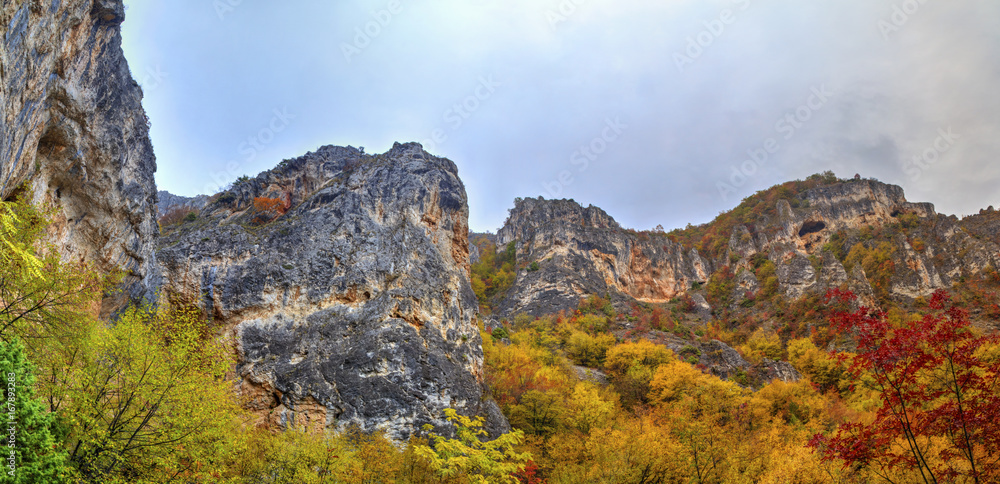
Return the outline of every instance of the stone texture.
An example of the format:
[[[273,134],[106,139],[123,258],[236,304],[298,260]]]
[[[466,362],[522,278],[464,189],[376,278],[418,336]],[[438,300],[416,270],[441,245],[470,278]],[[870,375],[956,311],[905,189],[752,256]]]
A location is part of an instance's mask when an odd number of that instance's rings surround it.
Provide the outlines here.
[[[210,198],[208,195],[200,195],[193,197],[188,197],[176,195],[164,190],[157,191],[158,202],[157,203],[157,216],[161,217],[171,210],[178,208],[182,208],[195,210],[199,210],[207,204]]]
[[[427,154],[418,143],[396,144],[388,153],[372,156],[350,147],[325,147],[246,180],[215,197],[201,210],[198,220],[182,225],[161,239],[159,255],[163,275],[163,297],[199,303],[235,343],[241,387],[263,422],[282,428],[294,423],[333,429],[356,425],[365,430],[384,429],[392,437],[403,441],[427,423],[444,428],[443,409],[451,406],[466,414],[487,415],[490,429],[500,431],[508,425],[494,402],[486,399],[481,383],[483,358],[479,333],[473,318],[479,306],[468,279],[469,262],[467,197],[453,162]],[[252,207],[255,196],[281,199],[288,212],[267,224],[258,224]]]
[[[591,294],[621,293],[645,302],[665,302],[690,288],[692,283],[707,281],[712,265],[695,251],[689,251],[661,236],[648,236],[625,230],[601,209],[591,206],[585,208],[571,200],[529,199],[517,200],[506,223],[497,233],[498,248],[515,241],[518,261],[539,261],[539,271],[519,271],[513,289],[499,307],[499,313],[507,316],[522,312],[534,315],[541,315],[577,307],[581,297]]]
[[[95,262],[103,271],[121,267],[127,270],[124,295],[138,300],[144,297],[154,262],[156,192],[153,174],[157,167],[148,134],[148,121],[141,106],[142,90],[132,78],[121,48],[120,25],[125,15],[121,0],[54,0],[46,1],[5,1],[0,12],[0,111],[0,197],[8,198],[27,182],[34,203],[52,203],[58,211],[49,235],[66,259]],[[123,304],[122,296],[105,300],[104,314]]]

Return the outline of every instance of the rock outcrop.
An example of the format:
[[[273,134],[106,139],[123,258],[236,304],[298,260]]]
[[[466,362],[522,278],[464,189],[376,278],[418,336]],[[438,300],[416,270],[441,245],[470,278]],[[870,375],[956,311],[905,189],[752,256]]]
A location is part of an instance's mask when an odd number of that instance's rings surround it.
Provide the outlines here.
[[[622,229],[618,223],[601,209],[591,206],[585,208],[571,200],[529,199],[517,200],[506,223],[497,233],[498,248],[514,241],[519,261],[537,261],[539,270],[519,271],[514,287],[500,306],[500,314],[511,315],[522,312],[536,316],[575,308],[584,295],[617,292],[645,302],[665,302],[690,288],[693,283],[707,281],[712,269],[712,263],[698,254],[697,250],[686,250],[680,245],[661,238],[654,238]]]
[[[772,215],[732,228],[726,251],[714,260],[672,241],[666,234],[625,230],[600,208],[583,207],[571,200],[519,199],[497,236],[499,249],[513,241],[522,267],[513,286],[500,307],[502,317],[522,312],[539,315],[575,308],[582,296],[616,294],[644,302],[664,302],[708,280],[713,273],[727,266],[736,275],[730,309],[736,309],[746,294],[758,291],[762,285],[753,274],[754,264],[761,255],[775,264],[780,293],[791,299],[845,285],[861,296],[862,302],[875,305],[876,293],[871,278],[858,263],[846,268],[843,258],[855,244],[870,246],[887,242],[894,263],[885,293],[906,302],[950,287],[963,277],[977,274],[989,267],[1000,267],[1000,248],[995,241],[998,218],[989,210],[963,221],[936,213],[932,204],[907,202],[900,187],[871,180],[857,180],[821,185],[794,196],[776,201]],[[831,241],[840,248],[840,258],[829,250]],[[882,240],[873,240],[873,233],[882,227]],[[537,262],[537,270],[524,269],[525,263]]]
[[[750,272],[754,254],[765,254],[777,267],[777,276],[783,293],[792,300],[809,292],[824,292],[830,288],[846,284],[869,305],[875,304],[872,274],[866,274],[859,263],[846,270],[844,263],[828,250],[832,241],[843,257],[857,244],[876,250],[888,251],[893,267],[884,293],[903,302],[928,296],[938,289],[948,289],[962,277],[976,275],[989,266],[997,267],[1000,257],[1000,248],[987,237],[974,237],[961,227],[957,219],[938,214],[931,203],[913,203],[906,201],[902,188],[872,180],[861,180],[821,186],[800,194],[798,207],[793,208],[787,199],[777,201],[777,219],[753,227],[754,235],[743,225],[737,227],[729,241],[728,261],[734,262],[732,270]],[[742,291],[733,294],[734,304],[742,298]]]
[[[468,279],[469,262],[467,197],[453,162],[427,154],[418,143],[397,144],[385,154],[371,156],[351,147],[325,147],[240,183],[211,199],[194,222],[185,223],[162,237],[158,256],[162,269],[164,298],[195,302],[212,316],[236,346],[241,390],[264,422],[283,428],[293,424],[335,429],[355,425],[366,430],[385,429],[392,438],[403,440],[427,423],[445,428],[443,409],[450,406],[465,414],[485,415],[492,430],[505,430],[507,423],[494,402],[486,398],[481,384],[483,357],[480,336],[473,318],[479,306]],[[255,209],[255,199],[266,199],[278,208],[267,214]]]
[[[157,203],[157,209],[158,217],[162,217],[170,211],[178,208],[194,210],[199,210],[207,204],[210,198],[208,195],[200,195],[193,197],[188,197],[176,195],[164,190],[157,191],[158,202]]]
[[[94,262],[104,271],[123,267],[127,272],[124,294],[138,300],[146,294],[154,258],[156,223],[155,159],[148,135],[148,121],[141,106],[142,90],[132,78],[121,48],[120,25],[125,16],[122,0],[64,0],[45,2],[30,1],[4,2],[0,14],[0,67],[0,198],[10,198],[26,188],[34,203],[50,203],[59,209],[49,235],[66,259]],[[104,313],[123,304],[121,297],[105,300]]]
[[[757,365],[747,361],[737,350],[718,340],[699,341],[683,339],[672,334],[656,331],[650,331],[643,336],[652,342],[663,345],[672,350],[678,358],[693,364],[701,365],[707,372],[724,379],[734,379],[742,385],[763,384],[777,380],[788,382],[798,381],[803,377],[790,363],[763,358]],[[621,337],[627,337],[623,332],[619,332]]]

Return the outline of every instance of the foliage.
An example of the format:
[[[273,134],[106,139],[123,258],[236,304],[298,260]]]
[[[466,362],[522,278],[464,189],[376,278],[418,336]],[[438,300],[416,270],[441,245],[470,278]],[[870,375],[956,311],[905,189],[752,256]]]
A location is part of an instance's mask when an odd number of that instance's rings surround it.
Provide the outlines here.
[[[676,359],[672,351],[660,345],[655,344],[647,340],[641,340],[637,342],[629,342],[618,345],[607,351],[605,367],[613,384],[623,398],[626,405],[634,405],[644,401],[649,391],[649,386],[658,367],[663,364]]]
[[[738,348],[743,355],[752,363],[759,364],[763,358],[768,358],[774,360],[779,360],[783,359],[784,351],[780,337],[775,331],[768,331],[763,328],[758,328],[750,337],[745,344]]]
[[[9,462],[0,473],[0,483],[51,483],[63,481],[67,473],[67,454],[61,444],[62,430],[51,413],[46,409],[44,401],[35,396],[35,368],[27,359],[24,346],[16,336],[11,342],[0,342],[0,373],[4,378],[4,411],[7,415],[7,432],[4,461]]]
[[[265,223],[284,214],[288,208],[283,200],[265,197],[255,197],[253,201],[253,209],[255,214],[254,219],[254,223]]]
[[[470,241],[479,248],[480,260],[471,265],[470,276],[472,287],[478,298],[481,310],[486,314],[492,313],[492,308],[506,293],[516,280],[516,250],[514,242],[509,243],[503,251],[498,251],[496,245],[486,237],[479,237]]]
[[[509,332],[505,328],[501,327],[496,327],[491,333],[491,337],[495,340],[500,340],[505,339],[510,337]]]
[[[788,361],[823,393],[845,389],[847,384],[844,366],[827,352],[820,350],[807,338],[801,338],[789,342],[787,347]]]
[[[616,344],[616,338],[612,335],[608,334],[604,334],[593,336],[584,332],[574,331],[566,343],[566,352],[568,357],[575,363],[579,365],[591,367],[598,367],[603,364],[608,350]]]
[[[0,202],[0,245],[5,248],[0,253],[0,339],[10,342],[16,336],[22,338],[33,355],[38,346],[35,341],[43,339],[60,339],[71,338],[92,319],[79,313],[88,313],[86,309],[117,281],[116,276],[101,277],[84,264],[64,264],[53,247],[40,241],[48,223],[52,210],[40,210],[22,201],[10,202]]]
[[[222,454],[239,424],[239,409],[230,384],[223,379],[230,366],[229,351],[209,333],[199,313],[191,310],[131,308],[124,312],[113,327],[96,325],[80,350],[78,363],[62,379],[67,397],[59,403],[59,410],[71,427],[67,440],[70,450],[69,458],[76,468],[80,480],[88,482],[158,482],[166,478],[194,477],[218,471],[217,456]]]
[[[579,311],[584,314],[591,314],[597,316],[603,315],[607,318],[614,318],[617,314],[614,307],[608,299],[595,295],[591,295],[582,299],[579,305]]]
[[[446,418],[456,426],[457,438],[453,439],[431,433],[432,445],[415,445],[416,454],[429,460],[431,468],[444,478],[466,476],[471,483],[517,483],[513,474],[524,470],[527,463],[531,458],[530,454],[516,452],[515,447],[523,442],[523,432],[515,430],[490,441],[482,441],[487,432],[482,429],[483,418],[471,418],[460,415],[453,409],[445,409]],[[428,424],[424,429],[429,431],[434,428]]]
[[[861,242],[854,245],[850,250],[844,263],[845,268],[849,273],[857,264],[862,267],[877,297],[884,301],[888,301],[891,284],[891,279],[895,269],[893,258],[896,251],[895,245],[888,241],[883,241],[872,247]]]
[[[192,222],[196,220],[198,215],[198,210],[191,207],[183,206],[176,206],[171,208],[162,216],[158,220],[159,226],[163,229],[167,229],[181,224],[187,222]]]
[[[857,338],[858,354],[841,357],[850,362],[847,372],[877,392],[879,405],[872,421],[842,423],[832,437],[817,435],[810,443],[822,451],[825,459],[840,459],[847,466],[868,467],[888,482],[903,477],[911,482],[996,482],[1000,477],[1000,428],[996,424],[1000,414],[1000,395],[997,378],[1000,373],[1000,360],[992,352],[1000,340],[995,336],[977,336],[971,329],[965,311],[951,305],[945,292],[935,293],[930,304],[932,311],[919,320],[897,325],[891,323],[883,312],[863,307],[854,312],[837,314],[835,321],[838,330],[852,333]],[[827,297],[851,300],[855,296],[848,292],[834,291]]]
[[[736,286],[735,279],[735,275],[729,266],[724,266],[718,271],[712,274],[706,288],[709,303],[714,307],[723,308],[729,306],[732,294]]]

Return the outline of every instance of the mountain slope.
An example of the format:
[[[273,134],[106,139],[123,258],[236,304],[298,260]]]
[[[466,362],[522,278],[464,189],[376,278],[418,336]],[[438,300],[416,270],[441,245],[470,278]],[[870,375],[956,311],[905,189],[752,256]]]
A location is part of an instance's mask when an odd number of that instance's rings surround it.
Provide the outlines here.
[[[365,430],[384,429],[395,439],[404,440],[427,423],[446,428],[443,409],[450,406],[468,414],[484,414],[492,430],[506,429],[506,422],[492,401],[484,400],[481,382],[483,356],[478,329],[472,318],[478,308],[467,275],[469,265],[467,197],[453,162],[427,154],[418,144],[396,144],[388,153],[372,156],[350,147],[325,147],[240,183],[211,199],[194,221],[170,228],[160,240],[159,258],[163,272],[163,297],[200,305],[234,341],[240,362],[241,390],[266,423],[283,428],[292,424],[341,429],[354,424]]]
[[[626,231],[600,209],[565,200],[519,199],[505,224],[497,233],[498,246],[514,242],[521,267],[536,261],[538,270],[521,269],[511,290],[499,305],[500,314],[509,317],[521,312],[537,315],[575,308],[582,295],[617,293],[642,302],[663,303],[715,279],[736,279],[711,298],[715,310],[736,309],[749,296],[757,295],[768,282],[759,280],[757,273],[766,260],[770,268],[768,294],[791,300],[846,284],[870,303],[897,301],[906,304],[1000,265],[995,225],[962,221],[936,213],[932,204],[907,202],[901,188],[872,180],[843,180],[815,177],[806,182],[791,182],[749,197],[741,206],[706,225],[666,233]]]
[[[58,209],[49,235],[66,260],[93,261],[101,270],[126,269],[125,295],[137,300],[143,298],[150,283],[148,278],[155,263],[156,210],[155,159],[148,135],[148,121],[141,105],[142,90],[132,78],[121,48],[120,26],[126,10],[120,0],[62,0],[42,7],[40,2],[4,2],[0,14],[0,65],[4,66],[0,86],[0,198],[7,199],[27,187],[35,204],[50,204]],[[121,296],[105,300],[105,314],[125,303]]]

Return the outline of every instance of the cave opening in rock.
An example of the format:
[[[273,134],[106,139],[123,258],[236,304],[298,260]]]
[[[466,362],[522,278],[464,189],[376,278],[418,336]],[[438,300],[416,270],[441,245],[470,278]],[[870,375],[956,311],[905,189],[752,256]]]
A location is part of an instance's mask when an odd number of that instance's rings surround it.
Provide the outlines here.
[[[799,232],[799,236],[802,237],[808,234],[813,233],[820,232],[826,228],[826,224],[821,221],[806,221],[803,225]]]

